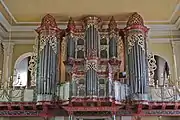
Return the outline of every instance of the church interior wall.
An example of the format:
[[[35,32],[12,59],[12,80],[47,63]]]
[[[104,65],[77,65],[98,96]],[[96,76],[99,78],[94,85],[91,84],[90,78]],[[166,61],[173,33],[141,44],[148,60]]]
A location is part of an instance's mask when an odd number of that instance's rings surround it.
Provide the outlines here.
[[[14,47],[13,51],[12,64],[13,68],[12,66],[12,73],[13,75],[14,67],[15,63],[18,58],[23,54],[29,52],[33,52],[33,45],[31,44],[15,44]]]
[[[149,52],[151,52],[155,55],[157,55],[163,58],[168,62],[170,69],[171,79],[174,80],[175,78],[175,70],[174,65],[173,52],[172,47],[170,43],[158,43],[150,42],[149,45]]]

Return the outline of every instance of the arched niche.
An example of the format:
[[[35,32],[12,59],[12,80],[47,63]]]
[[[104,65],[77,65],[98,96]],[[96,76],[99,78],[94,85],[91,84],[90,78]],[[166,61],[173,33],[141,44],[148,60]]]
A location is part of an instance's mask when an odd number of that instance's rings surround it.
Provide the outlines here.
[[[157,85],[160,86],[164,86],[162,87],[170,85],[169,84],[170,73],[170,69],[168,61],[162,57],[158,55],[154,55],[154,57],[156,61],[156,65],[157,67],[155,71],[154,72],[154,78],[155,82],[154,80],[156,87]]]
[[[20,56],[15,62],[13,76],[13,86],[16,87],[26,87],[26,88],[30,86],[30,82],[31,78],[30,75],[30,71],[28,69],[29,64],[30,56],[32,56],[33,53],[31,52],[27,52],[29,53],[25,53]]]

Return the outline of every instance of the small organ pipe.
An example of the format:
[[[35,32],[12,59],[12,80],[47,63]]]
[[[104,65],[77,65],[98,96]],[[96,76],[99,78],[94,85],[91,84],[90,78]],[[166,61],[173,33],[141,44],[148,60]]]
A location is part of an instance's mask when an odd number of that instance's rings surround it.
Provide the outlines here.
[[[75,42],[73,38],[69,36],[68,39],[67,47],[68,45],[67,50],[67,57],[70,58],[75,58]]]
[[[111,58],[115,57],[116,59],[117,55],[117,46],[116,39],[115,38],[111,38],[109,42],[109,57]]]

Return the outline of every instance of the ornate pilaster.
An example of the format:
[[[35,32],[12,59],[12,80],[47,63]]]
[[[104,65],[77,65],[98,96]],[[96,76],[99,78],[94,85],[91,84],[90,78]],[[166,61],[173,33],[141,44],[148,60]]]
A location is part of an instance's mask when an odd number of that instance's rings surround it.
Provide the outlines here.
[[[127,27],[125,29],[126,41],[125,46],[126,44],[126,54],[127,62],[126,62],[128,67],[127,68],[128,77],[129,81],[129,84],[131,92],[130,97],[131,95],[132,100],[140,100],[138,101],[144,100],[148,100],[148,95],[147,97],[148,91],[148,69],[147,50],[147,45],[146,38],[148,30],[148,29],[144,24],[142,17],[137,13],[134,13],[129,19],[127,23]]]
[[[2,80],[2,76],[3,66],[3,60],[4,59],[3,50],[2,40],[3,40],[0,36],[0,82]]]
[[[13,53],[14,43],[2,43],[4,50],[3,48],[4,54],[3,65],[3,69],[2,82],[8,80],[10,78],[12,69],[12,57]]]
[[[180,49],[180,42],[176,41],[171,41],[172,52],[174,53],[172,53],[173,61],[174,67],[173,65],[174,71],[171,67],[171,70],[169,71],[173,71],[172,74],[172,78],[170,79],[175,80],[174,83],[175,81],[174,85],[179,89],[180,81],[179,82],[180,76],[180,68],[178,67],[180,64],[180,57],[179,53]],[[173,77],[174,75],[174,79]]]

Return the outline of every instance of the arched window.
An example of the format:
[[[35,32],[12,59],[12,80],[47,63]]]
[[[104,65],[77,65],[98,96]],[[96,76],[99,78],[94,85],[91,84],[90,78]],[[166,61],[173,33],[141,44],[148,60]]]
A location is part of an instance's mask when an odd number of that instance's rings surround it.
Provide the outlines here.
[[[156,64],[157,68],[154,72],[154,78],[156,87],[157,85],[160,86],[168,86],[169,82],[170,71],[169,68],[168,62],[163,58],[159,56],[155,55],[154,57],[156,61]]]
[[[28,53],[26,53],[20,56],[16,61],[14,67],[13,83],[13,86],[16,87],[25,87],[27,88],[31,86],[31,78],[30,71],[28,69],[30,58],[30,56],[33,54],[30,52]]]

